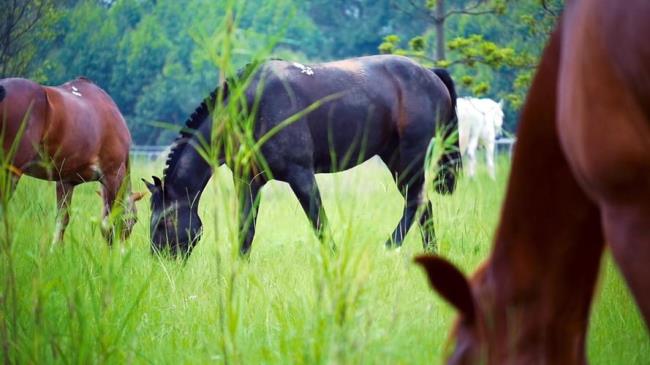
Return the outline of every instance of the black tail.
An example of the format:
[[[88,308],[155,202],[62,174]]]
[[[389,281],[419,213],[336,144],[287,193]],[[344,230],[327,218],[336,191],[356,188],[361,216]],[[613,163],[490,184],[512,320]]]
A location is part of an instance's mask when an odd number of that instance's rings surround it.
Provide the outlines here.
[[[461,167],[462,163],[458,138],[456,138],[453,149],[445,153],[442,157],[439,163],[440,171],[436,179],[435,184],[436,190],[440,193],[452,193],[455,189],[456,181],[456,177]],[[449,138],[450,135],[458,132],[457,101],[457,95],[454,82],[447,70],[436,68],[431,70],[440,78],[448,90],[451,100],[451,115],[447,123],[443,132],[444,139]]]
[[[6,92],[5,88],[1,85],[0,86],[0,102],[2,102],[6,94]]]
[[[457,95],[454,82],[447,70],[443,69],[435,68],[431,70],[442,80],[442,81],[447,88],[449,92],[451,98],[452,108],[452,118],[457,119],[456,110],[457,99]]]

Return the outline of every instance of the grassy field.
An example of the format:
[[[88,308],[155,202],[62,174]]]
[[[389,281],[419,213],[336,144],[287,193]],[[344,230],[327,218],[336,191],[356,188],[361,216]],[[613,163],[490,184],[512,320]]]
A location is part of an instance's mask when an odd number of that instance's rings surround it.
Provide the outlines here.
[[[253,251],[249,261],[237,259],[237,248],[230,240],[232,229],[232,183],[229,171],[221,167],[200,203],[206,234],[187,263],[162,260],[150,255],[148,233],[149,203],[139,204],[139,220],[131,239],[123,245],[108,249],[102,240],[99,227],[101,207],[96,184],[81,185],[74,196],[72,220],[62,247],[50,247],[55,217],[54,184],[23,178],[9,208],[10,233],[2,229],[0,233],[11,237],[11,249],[4,248],[0,263],[1,285],[0,357],[7,363],[160,363],[179,364],[202,363],[246,364],[441,364],[447,335],[455,313],[428,289],[423,272],[411,262],[414,255],[421,251],[420,235],[412,229],[401,251],[385,250],[384,243],[399,219],[403,201],[386,170],[374,159],[357,168],[341,174],[317,176],[338,249],[335,255],[318,243],[297,201],[285,184],[273,182],[264,188]],[[483,170],[476,181],[461,180],[456,194],[448,198],[432,194],[440,253],[470,272],[487,256],[505,187],[507,163],[500,161],[497,182],[490,181]],[[650,364],[650,341],[645,326],[618,272],[608,257],[603,268],[589,334],[589,357],[592,364]],[[136,189],[145,189],[139,178],[162,172],[160,163],[137,162],[133,170]]]

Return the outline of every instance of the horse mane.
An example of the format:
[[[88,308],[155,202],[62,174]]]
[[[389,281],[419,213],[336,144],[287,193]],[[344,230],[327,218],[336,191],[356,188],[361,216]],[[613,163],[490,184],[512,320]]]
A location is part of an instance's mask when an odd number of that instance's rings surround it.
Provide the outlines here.
[[[202,123],[210,114],[217,100],[220,86],[219,86],[205,98],[203,100],[186,121],[185,124],[172,144],[172,147],[168,155],[163,173],[163,181],[168,172],[172,170],[178,161],[187,143],[191,138]],[[257,68],[260,64],[259,60],[247,64],[241,69],[237,73],[235,77],[239,80],[248,78]],[[234,80],[227,78],[223,84],[223,101],[227,98],[229,91],[228,85]]]
[[[209,115],[216,101],[219,90],[219,86],[205,98],[202,101],[186,121],[183,127],[172,144],[172,147],[168,155],[163,173],[163,181],[168,171],[171,171],[178,161],[182,152],[196,130],[200,127],[202,123]],[[224,83],[223,98],[226,99],[228,88],[227,83]]]
[[[84,81],[87,82],[95,84],[95,82],[91,79],[85,76],[81,75],[79,76],[77,76],[76,80]]]

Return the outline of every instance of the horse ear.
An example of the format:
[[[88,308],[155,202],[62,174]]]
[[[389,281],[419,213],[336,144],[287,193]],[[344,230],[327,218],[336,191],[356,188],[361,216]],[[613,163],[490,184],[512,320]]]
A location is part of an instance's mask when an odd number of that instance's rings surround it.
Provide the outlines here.
[[[499,99],[498,104],[501,109],[503,109],[504,105],[504,101],[501,97],[501,99]]]
[[[142,180],[145,184],[148,190],[152,193],[157,189],[155,188],[157,188],[155,184],[150,183],[143,178]],[[154,181],[155,183],[155,180]]]
[[[152,176],[153,181],[156,187],[162,187],[162,182],[160,178],[156,176]]]
[[[146,193],[144,192],[133,192],[130,197],[133,202],[136,202],[140,200],[144,197]],[[146,181],[145,182],[146,184]]]
[[[446,260],[437,256],[425,255],[415,257],[415,261],[423,267],[428,275],[431,286],[435,290],[446,300],[458,310],[469,323],[473,323],[476,317],[475,304],[469,283],[463,274],[452,264]]]

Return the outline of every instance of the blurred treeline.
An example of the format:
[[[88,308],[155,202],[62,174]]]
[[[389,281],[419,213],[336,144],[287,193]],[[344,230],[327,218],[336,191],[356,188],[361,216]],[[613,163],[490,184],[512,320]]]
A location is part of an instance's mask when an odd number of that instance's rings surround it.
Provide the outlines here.
[[[181,124],[197,105],[218,83],[218,71],[213,61],[214,42],[218,42],[217,29],[225,14],[228,0],[2,0],[0,11],[0,77],[23,76],[48,84],[60,84],[81,74],[92,79],[113,97],[127,119],[136,144],[167,144],[174,138],[174,131],[154,126],[158,123]],[[274,45],[269,56],[304,62],[316,62],[379,53],[379,48],[387,37],[394,43],[389,52],[399,53],[397,48],[412,49],[426,63],[434,60],[435,29],[432,17],[440,0],[243,0],[236,5],[237,34],[233,57],[237,67],[248,63],[270,44]],[[452,12],[444,21],[445,38],[452,46],[475,33],[505,49],[508,57],[527,57],[528,62],[490,64],[450,49],[447,63],[463,95],[479,93],[496,99],[505,97],[510,101],[506,129],[513,130],[516,110],[527,87],[527,79],[542,48],[555,13],[549,11],[546,3],[539,0],[445,0],[446,12]],[[461,42],[460,46],[480,56],[489,51],[484,44]],[[475,52],[468,47],[477,47]]]

